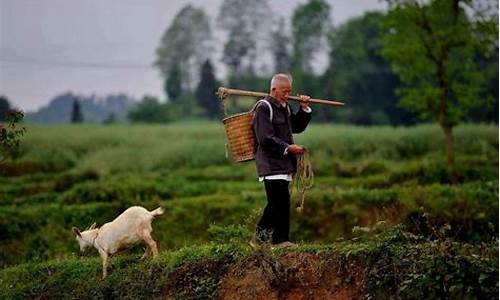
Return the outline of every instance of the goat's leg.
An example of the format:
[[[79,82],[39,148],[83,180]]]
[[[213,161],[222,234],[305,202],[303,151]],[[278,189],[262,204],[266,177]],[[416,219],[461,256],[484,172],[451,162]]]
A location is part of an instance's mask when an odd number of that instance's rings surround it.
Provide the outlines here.
[[[155,241],[153,239],[150,234],[150,232],[144,232],[143,240],[148,246],[151,252],[153,257],[156,257],[158,254],[157,245]]]
[[[102,266],[103,270],[102,279],[104,279],[107,275],[108,260],[109,256],[105,251],[101,250],[99,250],[99,253],[102,260]]]
[[[144,253],[140,259],[142,260],[143,259],[150,255],[150,251],[151,252],[148,244],[147,246]]]

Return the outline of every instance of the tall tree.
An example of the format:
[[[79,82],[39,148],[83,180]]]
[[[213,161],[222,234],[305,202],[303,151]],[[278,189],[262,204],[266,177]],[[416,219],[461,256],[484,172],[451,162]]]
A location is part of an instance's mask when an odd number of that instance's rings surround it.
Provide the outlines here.
[[[220,117],[220,104],[218,100],[215,95],[217,87],[217,81],[215,77],[213,67],[208,59],[203,65],[200,77],[201,79],[196,91],[196,98],[200,106],[205,110],[208,117],[212,119]]]
[[[271,9],[267,0],[224,0],[220,8],[218,19],[218,26],[227,33],[228,37],[224,47],[224,51],[223,62],[229,67],[229,76],[241,77],[248,73],[254,74],[256,69],[255,64],[257,60],[264,48],[264,42],[268,38],[272,20],[272,14]]]
[[[313,63],[316,55],[324,50],[326,34],[331,28],[330,16],[330,6],[323,0],[310,0],[306,3],[298,6],[295,10],[292,17],[293,55],[293,63],[292,68],[294,92],[315,95],[319,95],[322,89],[320,85],[320,77],[314,73]],[[327,108],[320,108],[318,112],[325,112]]]
[[[324,75],[324,86],[328,93],[325,97],[332,98],[338,97],[348,100],[349,105],[342,109],[334,112],[339,114],[336,119],[343,117],[345,121],[363,125],[391,123],[395,125],[400,124],[410,124],[414,122],[414,114],[397,106],[397,99],[394,90],[401,85],[397,75],[391,70],[388,60],[381,55],[382,45],[382,39],[380,27],[385,17],[382,12],[369,12],[360,17],[352,18],[331,32],[329,36],[330,48],[329,65]]]
[[[71,115],[71,123],[79,123],[83,122],[83,116],[81,110],[80,104],[77,98],[74,98],[73,103]]]
[[[475,55],[491,55],[498,50],[498,21],[497,16],[485,13],[477,1],[465,0],[433,0],[429,1],[387,0],[390,9],[386,21],[383,53],[391,62],[394,71],[398,74],[405,86],[399,90],[403,105],[416,112],[422,119],[436,121],[444,131],[447,153],[447,160],[450,179],[453,183],[458,181],[455,165],[453,127],[459,124],[473,104],[482,105],[481,100],[478,96],[481,90],[482,76],[475,61]],[[478,2],[489,2],[486,0]]]
[[[172,74],[179,74],[180,89],[180,93],[192,91],[198,81],[199,70],[204,61],[210,57],[213,49],[210,22],[204,10],[187,5],[178,12],[173,21],[164,34],[161,40],[160,45],[157,49],[157,59],[155,64],[160,70],[162,75],[166,82]]]
[[[330,16],[330,6],[325,0],[310,0],[306,3],[298,6],[295,10],[292,19],[293,49],[294,50],[293,59],[295,67],[307,73],[313,73],[312,62],[315,54],[319,52],[324,46],[325,35],[331,27]]]
[[[168,77],[167,78],[165,82],[165,91],[168,96],[168,99],[173,102],[177,102],[177,101],[183,92],[182,91],[182,82],[181,73],[179,69],[178,65],[173,65],[169,71]]]
[[[274,63],[274,69],[275,73],[287,73],[291,72],[292,59],[290,46],[291,39],[287,33],[287,29],[284,18],[280,18],[276,28],[271,34],[271,43],[270,47],[273,55]]]
[[[10,104],[8,100],[5,96],[1,96],[0,94],[0,121],[4,121],[7,120],[7,114],[11,109]]]
[[[128,117],[131,122],[154,123],[165,123],[170,121],[170,117],[167,110],[165,104],[160,103],[156,97],[145,95],[139,103],[132,109],[128,113]]]
[[[255,44],[251,40],[245,38],[250,34],[246,32],[244,27],[238,27],[231,31],[229,34],[228,40],[224,47],[222,60],[228,67],[230,71],[232,76],[239,76],[246,72],[254,73],[253,62],[251,59],[248,59],[248,63],[245,67],[244,62],[245,58],[251,57],[255,56]]]

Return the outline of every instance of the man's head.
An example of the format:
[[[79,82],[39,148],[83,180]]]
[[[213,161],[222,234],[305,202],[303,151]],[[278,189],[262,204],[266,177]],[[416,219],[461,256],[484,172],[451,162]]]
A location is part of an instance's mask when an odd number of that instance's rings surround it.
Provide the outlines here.
[[[291,92],[292,84],[291,85],[291,80],[288,75],[281,73],[274,75],[271,80],[270,95],[274,97],[280,103],[288,101],[288,97]]]

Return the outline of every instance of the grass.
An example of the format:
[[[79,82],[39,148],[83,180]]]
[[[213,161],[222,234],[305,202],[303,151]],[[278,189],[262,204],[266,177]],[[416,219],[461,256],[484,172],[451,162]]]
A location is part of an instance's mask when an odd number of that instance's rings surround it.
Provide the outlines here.
[[[2,165],[0,171],[0,267],[0,290],[7,290],[4,298],[66,298],[70,289],[76,298],[119,298],[150,297],[196,298],[196,293],[213,299],[224,277],[242,261],[255,259],[258,255],[248,250],[245,243],[251,236],[265,203],[264,189],[256,179],[254,162],[234,164],[224,155],[225,134],[221,123],[191,122],[166,125],[90,125],[29,126],[19,157]],[[316,185],[306,193],[305,209],[301,215],[292,210],[291,235],[304,246],[299,249],[298,258],[305,253],[320,255],[319,261],[327,266],[330,260],[321,253],[354,263],[364,269],[366,288],[372,298],[385,299],[384,289],[404,298],[439,298],[441,294],[421,294],[426,288],[450,296],[475,295],[480,298],[498,288],[492,274],[498,261],[485,254],[498,250],[498,126],[464,124],[455,129],[456,161],[461,183],[449,186],[442,132],[437,126],[425,125],[414,127],[360,127],[312,124],[304,134],[296,136],[296,141],[310,147]],[[111,220],[131,205],[142,205],[151,210],[162,205],[167,213],[153,222],[153,233],[162,252],[158,260],[141,262],[137,258],[144,251],[139,246],[116,259],[114,273],[107,282],[98,281],[99,267],[98,258],[76,259],[77,246],[70,228],[75,225],[82,229],[94,222],[99,226]],[[385,269],[383,263],[402,269],[392,273]],[[390,237],[391,228],[407,228]],[[410,250],[415,252],[415,259],[404,257]],[[457,285],[443,282],[445,275]],[[298,193],[294,192],[292,201],[297,201]],[[379,268],[382,275],[372,273]],[[190,278],[196,272],[202,275]]]
[[[286,282],[301,282],[310,280],[311,272],[323,273],[338,272],[340,267],[358,271],[357,276],[362,278],[340,279],[340,283],[349,280],[362,280],[361,291],[364,297],[380,299],[391,297],[410,299],[437,298],[443,293],[454,298],[492,299],[497,297],[498,283],[498,259],[496,255],[497,243],[489,243],[478,246],[456,243],[446,239],[430,240],[408,233],[400,228],[394,228],[372,237],[326,245],[304,244],[292,251],[255,252],[247,245],[237,240],[223,244],[213,242],[202,245],[185,247],[175,251],[163,251],[158,258],[141,261],[138,254],[123,254],[112,259],[112,271],[106,280],[101,280],[100,260],[96,257],[79,259],[69,258],[41,263],[26,263],[0,271],[0,289],[5,299],[21,299],[37,297],[65,299],[70,297],[79,299],[106,298],[134,299],[143,297],[154,299],[167,297],[193,299],[215,297],[217,290],[224,284],[222,279],[235,275],[230,271],[252,262],[250,269],[240,271],[255,275],[266,271],[266,263],[275,263],[279,268],[268,279],[267,286],[277,285],[275,289],[287,288]],[[301,263],[297,260],[306,255],[319,266],[297,272],[289,272]]]

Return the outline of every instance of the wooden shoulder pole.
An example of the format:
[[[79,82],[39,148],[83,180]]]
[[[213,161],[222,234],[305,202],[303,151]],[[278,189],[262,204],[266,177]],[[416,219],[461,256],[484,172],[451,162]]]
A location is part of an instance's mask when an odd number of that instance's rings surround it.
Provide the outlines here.
[[[223,87],[219,87],[217,94],[220,99],[223,99],[230,95],[248,96],[253,97],[257,97],[264,98],[270,94],[260,92],[248,91],[245,90],[231,89]],[[310,98],[309,102],[311,103],[328,105],[337,106],[344,106],[344,103],[342,102],[327,100]],[[288,99],[301,102],[300,97],[296,96],[289,96]]]

